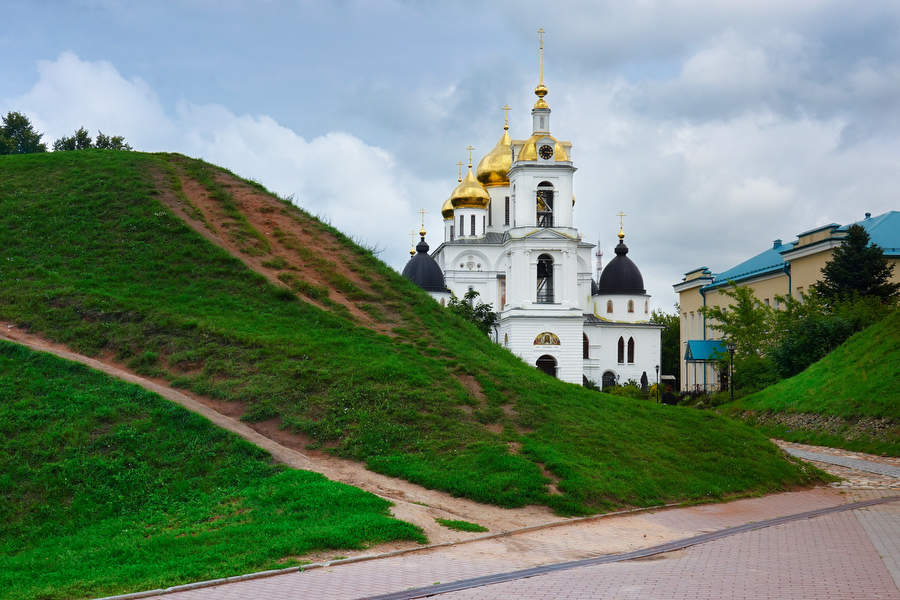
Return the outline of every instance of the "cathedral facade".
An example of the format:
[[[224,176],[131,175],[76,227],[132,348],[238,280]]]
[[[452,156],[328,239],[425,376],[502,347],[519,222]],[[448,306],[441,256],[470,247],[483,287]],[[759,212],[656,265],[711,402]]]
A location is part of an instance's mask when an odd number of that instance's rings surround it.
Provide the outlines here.
[[[581,384],[591,383],[603,387],[632,381],[654,383],[660,361],[660,326],[650,323],[649,299],[640,271],[628,257],[621,223],[614,257],[596,279],[592,279],[592,244],[584,241],[574,222],[573,178],[576,170],[572,157],[572,143],[556,139],[551,132],[541,48],[541,80],[535,90],[537,100],[532,110],[532,133],[522,140],[511,139],[507,120],[498,143],[473,169],[470,149],[468,170],[442,206],[443,240],[430,255],[424,235],[403,273],[444,305],[451,293],[460,299],[470,290],[477,291],[481,302],[491,303],[500,318],[494,334],[495,340],[527,362],[564,381]]]

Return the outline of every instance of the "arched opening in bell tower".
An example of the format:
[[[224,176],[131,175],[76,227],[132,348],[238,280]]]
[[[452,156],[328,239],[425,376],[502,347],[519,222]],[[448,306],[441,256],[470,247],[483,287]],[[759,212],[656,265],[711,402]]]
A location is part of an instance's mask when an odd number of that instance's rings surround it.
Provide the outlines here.
[[[537,359],[536,364],[537,368],[551,376],[556,377],[557,367],[557,361],[553,356],[547,355],[543,355]]]
[[[537,286],[536,303],[554,303],[553,278],[553,258],[547,254],[542,254],[538,257],[537,266]]]
[[[538,185],[536,195],[536,221],[538,227],[553,227],[554,188],[550,182],[544,181]]]

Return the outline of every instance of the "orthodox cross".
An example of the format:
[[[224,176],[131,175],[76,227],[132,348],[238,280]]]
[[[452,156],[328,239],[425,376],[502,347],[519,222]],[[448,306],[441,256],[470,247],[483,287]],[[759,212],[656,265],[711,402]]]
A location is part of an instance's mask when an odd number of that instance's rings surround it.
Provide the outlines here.
[[[427,212],[424,208],[423,208],[418,211],[420,213],[421,217],[421,225],[420,234],[424,239],[424,237],[426,233],[424,226],[424,217]]]
[[[462,161],[458,161],[457,163],[458,169],[458,182],[461,182],[462,180],[461,170],[464,163]]]
[[[542,42],[544,32],[543,28],[539,28],[538,32],[540,37],[540,83],[543,84],[543,40]]]
[[[620,210],[620,212],[615,216],[618,216],[620,220],[620,230],[623,229],[623,219],[626,215],[627,216],[624,212]]]
[[[467,145],[468,155],[468,161],[469,165],[468,165],[471,169],[472,163],[472,151],[475,150],[473,146],[469,145],[468,147]]]
[[[505,116],[505,129],[508,129],[509,125],[508,115],[511,108],[508,104],[507,104],[500,108],[505,111]]]

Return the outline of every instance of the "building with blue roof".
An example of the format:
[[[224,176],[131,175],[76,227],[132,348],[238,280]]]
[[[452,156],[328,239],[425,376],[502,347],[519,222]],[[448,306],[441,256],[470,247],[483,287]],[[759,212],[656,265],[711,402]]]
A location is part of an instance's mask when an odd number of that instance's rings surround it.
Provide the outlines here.
[[[736,285],[749,286],[760,301],[778,309],[780,305],[779,297],[799,297],[821,278],[823,266],[831,259],[833,249],[842,243],[851,225],[858,224],[868,232],[871,243],[880,246],[889,260],[894,266],[893,281],[900,283],[900,211],[890,211],[874,217],[868,212],[862,220],[846,224],[831,223],[799,233],[796,240],[786,243],[777,238],[770,247],[736,265],[717,273],[704,266],[686,272],[681,282],[672,286],[679,295],[681,339],[681,358],[680,387],[682,391],[715,391],[726,385],[726,374],[718,372],[718,359],[721,353],[708,351],[719,346],[721,336],[699,311],[703,306],[728,306],[732,300],[722,292]]]

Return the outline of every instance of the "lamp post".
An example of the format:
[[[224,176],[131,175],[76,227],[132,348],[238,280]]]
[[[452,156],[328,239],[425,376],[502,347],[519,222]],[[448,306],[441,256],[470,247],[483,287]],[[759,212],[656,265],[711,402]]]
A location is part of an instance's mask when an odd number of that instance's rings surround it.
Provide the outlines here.
[[[656,364],[655,368],[656,372],[656,384],[657,388],[656,393],[657,398],[657,403],[660,403],[660,391],[659,374],[660,366]]]
[[[730,401],[733,402],[734,398],[733,369],[734,371],[734,355],[736,348],[736,344],[732,342],[728,342],[726,346],[730,356],[729,384],[730,390]]]

